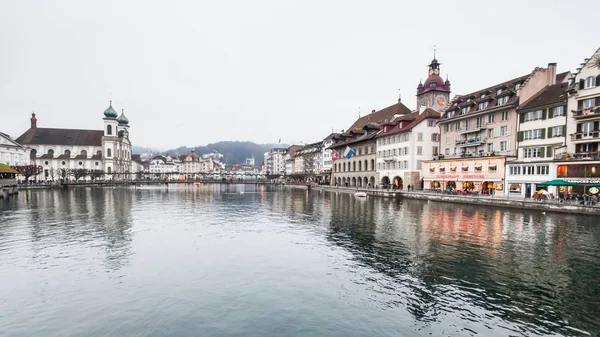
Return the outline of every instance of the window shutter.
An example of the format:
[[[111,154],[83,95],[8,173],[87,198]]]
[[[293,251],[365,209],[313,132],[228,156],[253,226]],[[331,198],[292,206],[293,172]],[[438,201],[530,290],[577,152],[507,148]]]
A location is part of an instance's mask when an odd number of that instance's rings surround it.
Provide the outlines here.
[[[508,141],[510,140],[506,141],[506,151],[511,151],[510,145],[510,141]]]
[[[579,89],[584,89],[585,85],[585,80],[583,79],[581,79],[579,83]]]
[[[547,118],[550,119],[554,117],[553,114],[554,114],[553,111],[554,108],[548,108],[547,111]]]
[[[583,100],[579,100],[578,103],[578,110],[584,109],[583,108]]]
[[[542,112],[542,120],[545,120],[547,115],[547,109],[543,109]]]
[[[582,124],[577,124],[577,125],[576,129],[577,133],[581,132],[582,128]]]
[[[505,135],[509,136],[511,133],[511,126],[509,126],[511,125],[507,126],[507,134]]]
[[[523,141],[523,133],[524,133],[523,131],[519,131],[517,134],[517,140],[520,141],[518,142]]]
[[[548,134],[548,138],[552,138],[552,127],[548,127],[547,134]]]
[[[566,125],[563,125],[562,128],[562,134],[565,138],[566,136]]]
[[[525,119],[525,113],[521,113],[519,116],[519,121],[520,123],[524,123]]]
[[[545,129],[541,129],[541,139],[545,139],[545,132],[546,130]]]
[[[597,87],[600,86],[600,76],[599,74],[596,78],[596,83],[595,83]]]
[[[552,146],[547,146],[546,149],[546,157],[552,157]]]
[[[545,149],[546,148],[542,147],[540,149],[540,158],[546,157],[545,156]]]

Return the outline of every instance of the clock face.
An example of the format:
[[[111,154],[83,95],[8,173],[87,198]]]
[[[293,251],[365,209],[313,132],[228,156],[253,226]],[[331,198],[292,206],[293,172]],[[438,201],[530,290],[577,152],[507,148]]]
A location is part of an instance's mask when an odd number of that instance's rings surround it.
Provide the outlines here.
[[[437,67],[435,70],[434,68],[434,73],[437,75],[439,75],[439,70]]]
[[[446,102],[445,98],[443,96],[439,96],[436,98],[436,102],[437,106],[441,107],[445,106]]]

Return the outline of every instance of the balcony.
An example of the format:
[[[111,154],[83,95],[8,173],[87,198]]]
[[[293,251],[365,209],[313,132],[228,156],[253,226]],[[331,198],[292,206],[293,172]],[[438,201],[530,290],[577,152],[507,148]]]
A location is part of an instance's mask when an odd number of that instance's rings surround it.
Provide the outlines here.
[[[600,152],[594,151],[590,152],[581,152],[571,153],[569,154],[572,158],[577,159],[599,160],[600,160]]]
[[[475,133],[480,131],[484,129],[480,124],[479,126],[473,127],[471,127],[467,129],[461,130],[457,130],[457,134],[464,134]]]
[[[588,132],[579,132],[571,134],[571,141],[579,143],[593,141],[600,141],[600,131],[592,131]]]
[[[470,138],[458,140],[455,141],[455,145],[458,147],[470,147],[479,146],[485,144],[487,138],[483,137],[477,137],[475,138]]]
[[[572,116],[577,119],[594,118],[600,118],[600,106],[597,106],[585,109],[572,110]]]

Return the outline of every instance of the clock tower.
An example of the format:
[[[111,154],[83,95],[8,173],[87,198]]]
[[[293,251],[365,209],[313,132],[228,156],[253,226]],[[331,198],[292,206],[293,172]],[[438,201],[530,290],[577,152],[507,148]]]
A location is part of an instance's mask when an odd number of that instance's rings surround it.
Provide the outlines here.
[[[451,91],[450,83],[447,77],[444,82],[440,76],[440,64],[434,54],[434,58],[428,66],[429,67],[428,76],[424,84],[420,82],[417,88],[417,110],[422,106],[433,109],[440,112],[444,110],[449,100],[449,96]]]

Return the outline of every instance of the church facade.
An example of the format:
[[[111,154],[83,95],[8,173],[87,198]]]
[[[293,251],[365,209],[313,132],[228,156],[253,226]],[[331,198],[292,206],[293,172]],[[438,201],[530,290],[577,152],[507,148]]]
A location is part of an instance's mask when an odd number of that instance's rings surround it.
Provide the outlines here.
[[[104,112],[103,123],[103,130],[64,129],[54,128],[38,128],[36,114],[32,113],[30,120],[30,128],[15,140],[30,149],[30,164],[42,166],[43,170],[41,174],[30,179],[45,180],[54,180],[61,179],[63,170],[70,170],[85,169],[89,171],[102,172],[104,177],[119,180],[129,179],[131,174],[136,173],[132,169],[132,146],[129,136],[129,121],[123,112],[119,115],[112,106],[112,101]]]

